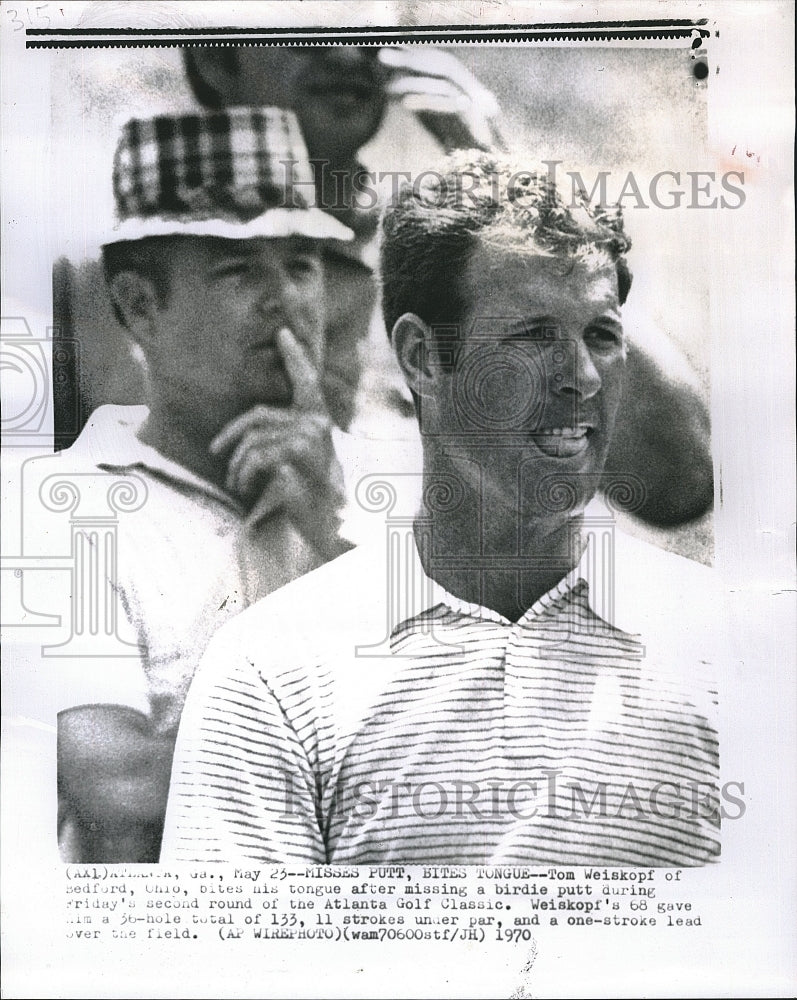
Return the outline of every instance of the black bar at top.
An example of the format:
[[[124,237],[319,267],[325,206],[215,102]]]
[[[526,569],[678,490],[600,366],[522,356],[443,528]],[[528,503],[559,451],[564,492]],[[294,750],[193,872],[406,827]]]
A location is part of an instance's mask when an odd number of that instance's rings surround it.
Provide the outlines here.
[[[681,19],[603,21],[530,24],[499,24],[479,26],[457,25],[430,25],[409,27],[393,26],[334,27],[324,26],[312,26],[294,29],[273,27],[255,28],[220,27],[190,28],[140,28],[136,27],[114,28],[28,29],[26,35],[41,37],[68,35],[74,37],[101,35],[179,35],[208,36],[222,34],[252,36],[280,34],[293,35],[318,34],[386,34],[395,33],[409,36],[431,32],[476,32],[488,34],[498,32],[516,31],[587,30],[642,29],[695,28],[707,25],[707,18],[697,20]]]
[[[689,38],[689,33],[685,29],[678,32],[630,32],[618,31],[589,34],[584,33],[566,36],[556,32],[544,34],[503,35],[486,37],[480,36],[454,39],[449,36],[431,35],[422,39],[397,36],[370,36],[367,41],[350,36],[330,36],[321,41],[312,42],[293,39],[265,40],[238,39],[228,42],[229,46],[274,47],[315,47],[365,44],[375,47],[384,47],[405,44],[458,45],[533,42],[559,42],[672,39]],[[107,48],[180,48],[221,45],[208,39],[173,38],[147,41],[145,35],[144,39],[124,38],[88,41],[82,39],[46,40],[26,40],[26,49]]]
[[[26,29],[26,48],[117,47],[135,47],[149,43],[150,47],[216,44],[228,39],[238,44],[261,45],[351,44],[360,41],[373,45],[387,45],[425,42],[435,44],[493,42],[636,39],[645,40],[660,38],[678,39],[688,37],[695,29],[703,36],[710,35],[704,20],[670,19],[652,21],[634,20],[614,22],[575,22],[552,24],[471,26],[437,25],[417,27],[378,27],[338,28],[328,27],[247,29],[243,28],[122,28]]]

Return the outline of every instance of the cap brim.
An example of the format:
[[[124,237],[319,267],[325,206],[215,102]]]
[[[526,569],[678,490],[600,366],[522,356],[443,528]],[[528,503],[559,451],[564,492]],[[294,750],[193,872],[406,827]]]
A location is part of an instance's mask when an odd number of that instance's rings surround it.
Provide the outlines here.
[[[229,219],[213,218],[200,220],[161,216],[127,219],[117,225],[109,239],[103,241],[103,245],[158,236],[194,236],[232,239],[305,237],[315,239],[331,239],[350,242],[354,237],[353,231],[331,216],[317,208],[302,209],[273,208],[245,223]]]

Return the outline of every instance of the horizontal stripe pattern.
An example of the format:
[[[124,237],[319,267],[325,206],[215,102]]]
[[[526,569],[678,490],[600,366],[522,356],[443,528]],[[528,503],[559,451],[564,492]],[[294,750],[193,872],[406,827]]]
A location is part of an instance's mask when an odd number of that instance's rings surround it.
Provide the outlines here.
[[[189,697],[175,761],[163,857],[168,860],[336,863],[579,864],[686,866],[703,864],[719,857],[719,773],[715,691],[707,662],[668,664],[666,655],[653,653],[648,636],[635,636],[608,625],[591,610],[588,581],[572,574],[514,624],[436,590],[434,605],[400,623],[391,633],[389,657],[360,662],[352,652],[367,634],[353,611],[327,614],[327,635],[308,624],[275,653],[266,651],[270,631],[294,627],[284,601],[257,605],[215,637]],[[328,605],[344,607],[344,582],[332,565],[321,572]]]

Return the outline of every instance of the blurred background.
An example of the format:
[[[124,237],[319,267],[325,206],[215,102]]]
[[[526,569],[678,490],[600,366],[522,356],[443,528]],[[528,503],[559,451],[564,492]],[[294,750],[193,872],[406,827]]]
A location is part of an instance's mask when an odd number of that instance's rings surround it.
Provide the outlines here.
[[[503,131],[530,169],[547,160],[563,161],[557,173],[578,169],[590,190],[600,170],[610,172],[607,184],[610,200],[620,195],[629,172],[633,173],[643,200],[625,197],[626,225],[634,244],[630,256],[635,285],[624,311],[625,330],[644,344],[665,333],[680,346],[699,377],[708,398],[709,307],[707,295],[709,267],[703,239],[703,215],[689,207],[689,172],[706,168],[706,81],[696,80],[690,40],[656,45],[581,43],[458,44],[446,47],[498,98],[503,114]],[[130,117],[187,111],[198,107],[186,82],[179,48],[145,49],[71,49],[52,53],[52,154],[59,181],[59,211],[52,228],[55,254],[54,313],[63,335],[78,339],[80,357],[66,360],[67,377],[61,385],[76,384],[77,396],[60,401],[77,431],[93,408],[103,402],[142,402],[142,383],[109,305],[99,270],[92,265],[114,221],[111,176],[113,151],[121,124]],[[361,152],[361,161],[370,170],[419,171],[430,167],[440,155],[440,148],[410,111],[398,102],[391,104],[380,132]],[[635,532],[707,563],[711,558],[711,515],[679,529],[657,530],[631,525]],[[680,185],[670,181],[661,185],[661,198],[677,187],[687,192],[679,209],[656,208],[649,196],[650,180],[663,170],[682,174]],[[367,345],[371,366],[391,363],[383,340]],[[56,446],[71,444],[73,429],[62,422],[63,434],[56,425]]]

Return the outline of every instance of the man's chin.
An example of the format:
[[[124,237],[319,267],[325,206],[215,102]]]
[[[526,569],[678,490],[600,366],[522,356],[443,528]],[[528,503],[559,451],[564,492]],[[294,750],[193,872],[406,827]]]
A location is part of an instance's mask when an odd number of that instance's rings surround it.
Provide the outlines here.
[[[336,101],[332,97],[327,101],[318,103],[311,114],[306,111],[302,118],[302,126],[311,158],[342,166],[356,157],[357,153],[378,131],[383,115],[383,109],[378,104],[345,100]],[[330,121],[334,121],[335,128],[330,130]]]
[[[560,516],[570,518],[581,514],[599,490],[605,463],[604,449],[591,446],[575,454],[543,455],[538,451],[535,457],[527,459],[521,472],[521,491],[529,505],[528,509],[543,518]]]

